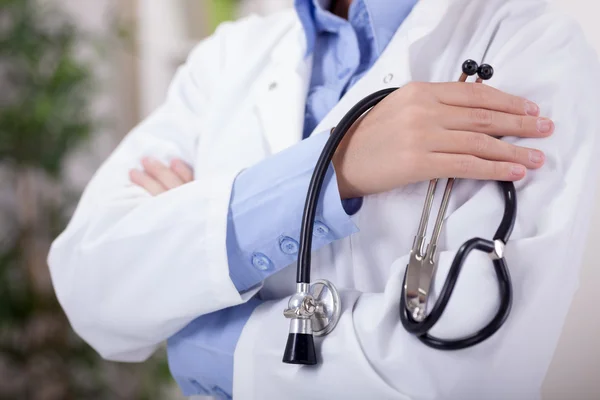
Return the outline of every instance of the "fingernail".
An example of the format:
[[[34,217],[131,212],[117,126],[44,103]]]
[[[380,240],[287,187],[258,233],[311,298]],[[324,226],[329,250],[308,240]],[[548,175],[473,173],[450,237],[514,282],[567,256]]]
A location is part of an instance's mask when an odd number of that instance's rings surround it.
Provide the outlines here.
[[[542,152],[534,150],[531,150],[529,153],[529,159],[532,163],[539,164],[543,162],[544,160],[544,155]]]
[[[540,112],[540,109],[538,105],[534,103],[530,102],[526,102],[525,107],[526,114],[532,116],[538,116]]]
[[[546,134],[551,132],[554,128],[554,124],[552,120],[545,118],[539,118],[537,122],[537,128],[540,133]]]
[[[525,173],[525,167],[521,166],[513,166],[511,169],[511,171],[512,175],[516,177],[520,177],[524,175]]]

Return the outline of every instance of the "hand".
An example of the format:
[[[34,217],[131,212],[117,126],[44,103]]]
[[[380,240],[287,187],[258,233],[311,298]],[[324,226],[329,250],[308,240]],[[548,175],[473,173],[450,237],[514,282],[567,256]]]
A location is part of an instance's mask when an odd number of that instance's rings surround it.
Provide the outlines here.
[[[129,174],[131,182],[147,190],[151,195],[156,196],[167,191],[183,185],[193,180],[193,171],[186,163],[178,159],[173,159],[168,167],[161,162],[155,159],[146,157],[142,161],[143,171],[135,169],[131,170]]]
[[[554,123],[548,118],[539,118],[540,109],[537,105],[524,99],[507,94],[484,84],[458,83],[411,83],[391,94],[355,124],[340,145],[333,159],[341,195],[343,199],[384,192],[412,183],[438,178],[459,178],[485,180],[518,181],[525,177],[527,169],[537,169],[543,166],[546,157],[541,151],[514,145],[500,140],[495,137],[512,136],[526,138],[541,138],[550,136],[554,131]]]

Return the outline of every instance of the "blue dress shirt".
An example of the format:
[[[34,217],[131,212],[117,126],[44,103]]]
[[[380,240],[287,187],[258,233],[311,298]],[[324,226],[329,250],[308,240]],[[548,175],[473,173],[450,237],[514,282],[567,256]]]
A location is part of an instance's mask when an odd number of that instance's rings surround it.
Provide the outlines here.
[[[301,221],[306,193],[314,166],[329,135],[312,135],[316,126],[331,110],[345,93],[369,70],[388,44],[395,32],[410,12],[417,0],[399,0],[392,4],[386,0],[355,0],[351,5],[347,21],[328,11],[330,0],[295,0],[295,7],[306,34],[308,54],[313,54],[314,63],[306,105],[304,132],[304,141],[242,172],[234,183],[227,230],[227,249],[231,280],[240,292],[246,291],[296,260]],[[186,395],[200,394],[231,398],[233,383],[233,354],[243,328],[254,309],[262,303],[258,298],[247,303],[198,318],[168,341],[169,364],[172,374]],[[361,198],[341,202],[334,171],[330,168],[320,199],[314,233],[313,250],[357,232],[349,217],[361,207]]]

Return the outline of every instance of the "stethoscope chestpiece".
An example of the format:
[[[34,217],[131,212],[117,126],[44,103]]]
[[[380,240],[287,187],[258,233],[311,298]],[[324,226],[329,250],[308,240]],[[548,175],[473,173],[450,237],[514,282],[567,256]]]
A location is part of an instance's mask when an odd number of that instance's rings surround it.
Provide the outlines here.
[[[297,284],[297,292],[289,300],[288,307],[284,312],[284,316],[291,320],[289,333],[283,359],[284,364],[316,365],[317,361],[313,335],[318,337],[328,335],[336,326],[341,316],[341,303],[338,291],[332,283],[326,280],[318,280],[310,285],[305,283]]]
[[[313,365],[317,364],[316,350],[313,335],[322,336],[329,334],[335,327],[340,319],[341,311],[340,297],[335,287],[331,282],[322,280],[311,283],[310,275],[311,271],[311,262],[312,242],[317,206],[324,180],[336,150],[344,137],[356,121],[398,88],[387,88],[369,95],[354,106],[339,122],[332,132],[320,155],[314,170],[308,190],[302,221],[297,264],[296,293],[290,298],[287,308],[284,312],[284,316],[290,320],[290,326],[288,338],[282,362],[290,364]]]

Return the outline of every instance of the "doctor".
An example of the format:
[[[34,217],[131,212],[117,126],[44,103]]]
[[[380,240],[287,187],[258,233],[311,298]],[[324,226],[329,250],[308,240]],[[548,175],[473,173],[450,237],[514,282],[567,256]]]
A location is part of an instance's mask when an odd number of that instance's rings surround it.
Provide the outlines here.
[[[90,182],[69,226],[54,243],[48,258],[56,292],[76,332],[108,360],[143,362],[167,338],[171,371],[186,394],[208,394],[243,399],[536,399],[575,291],[598,165],[598,114],[600,78],[598,62],[578,27],[544,0],[338,0],[296,0],[295,9],[265,18],[253,17],[223,26],[195,49],[175,77],[164,105],[126,137]],[[491,237],[501,217],[502,199],[494,180],[516,181],[520,208],[516,228],[506,251],[515,290],[513,311],[506,325],[493,338],[473,348],[453,353],[429,349],[403,330],[397,313],[403,277],[429,178],[464,177],[456,184],[442,238],[437,283],[444,279],[456,251],[469,237]],[[317,342],[320,364],[316,369],[281,363],[289,325],[282,312],[295,288],[294,273],[301,216],[311,171],[332,127],[361,98],[384,87],[402,87],[359,122],[336,155],[321,198],[314,243],[313,277],[330,279],[341,288],[342,317],[335,331]],[[470,255],[445,315],[431,333],[452,339],[475,331],[491,318],[498,304],[496,278],[486,254]],[[489,86],[453,83],[460,74],[461,63],[468,58],[492,64],[497,71]]]

